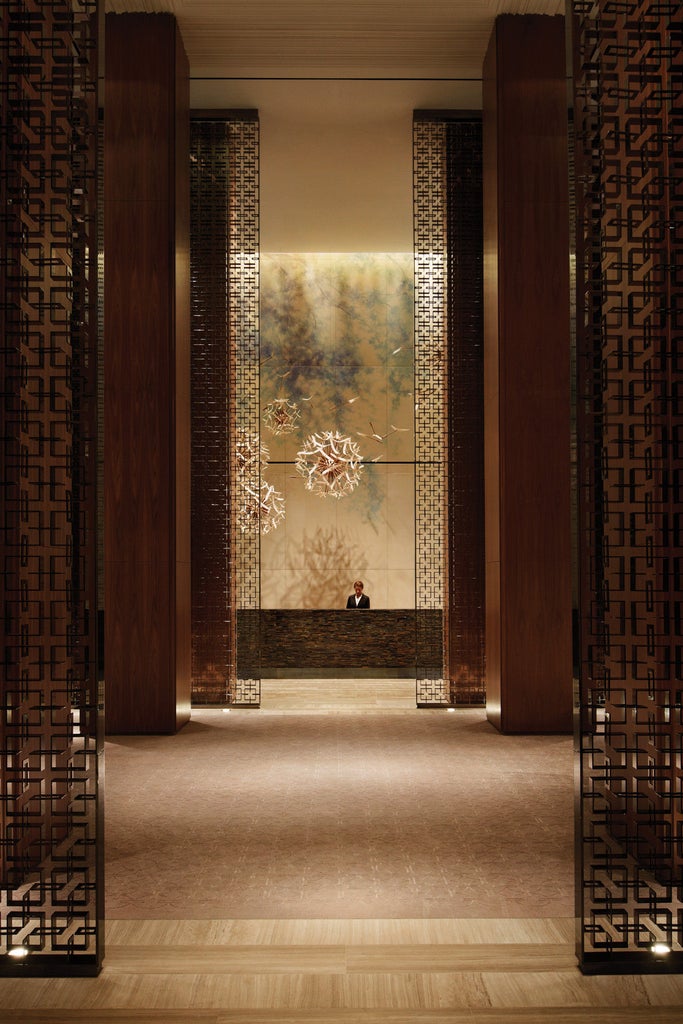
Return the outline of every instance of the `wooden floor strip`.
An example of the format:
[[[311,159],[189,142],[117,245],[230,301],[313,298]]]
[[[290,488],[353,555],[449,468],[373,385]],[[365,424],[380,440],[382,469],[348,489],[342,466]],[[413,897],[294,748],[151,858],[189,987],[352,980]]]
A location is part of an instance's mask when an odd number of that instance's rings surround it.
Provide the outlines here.
[[[98,978],[0,978],[0,1024],[230,1024],[489,1024],[680,1024],[683,1020],[683,975],[583,975],[576,964],[569,919],[529,920],[459,920],[455,921],[375,920],[109,922],[105,967]]]
[[[576,972],[576,962],[572,945],[521,945],[427,944],[423,945],[303,946],[215,946],[177,946],[171,947],[127,946],[108,946],[106,968],[108,974],[146,974],[317,973],[366,973],[492,971],[554,971]]]
[[[347,971],[352,972],[379,972],[423,971],[431,973],[439,972],[532,971],[576,971],[576,963],[573,948],[570,944],[562,946],[522,944],[482,945],[425,944],[421,945],[386,946],[382,945],[350,947],[347,952]]]
[[[0,1024],[445,1024],[563,1024],[681,1024],[681,1007],[643,1007],[626,1009],[594,1008],[555,1009],[542,1007],[534,1009],[455,1011],[449,1008],[424,1010],[374,1010],[337,1008],[323,1010],[228,1010],[162,1010],[84,1010],[72,1009],[65,1011],[42,1010],[28,1011],[17,1017],[16,1012],[0,1011]]]
[[[573,917],[551,918],[383,919],[275,919],[262,920],[244,919],[220,920],[108,920],[106,927],[107,955],[114,946],[165,946],[214,945],[320,945],[369,946],[375,944],[393,945],[452,944],[496,945],[519,944],[553,945],[574,943],[575,922]]]

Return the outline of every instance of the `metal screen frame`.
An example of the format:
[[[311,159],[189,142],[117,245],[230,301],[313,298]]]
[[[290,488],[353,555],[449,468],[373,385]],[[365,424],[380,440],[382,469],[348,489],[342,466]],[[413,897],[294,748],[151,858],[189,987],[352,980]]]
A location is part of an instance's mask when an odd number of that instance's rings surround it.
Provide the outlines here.
[[[240,430],[259,436],[260,341],[259,336],[259,123],[256,111],[193,112],[191,124],[192,425],[192,656],[193,704],[260,706],[260,537],[258,530],[244,533],[240,528],[241,497],[235,484],[238,474],[236,439]],[[246,483],[257,493],[260,489],[259,466],[250,466]]]
[[[446,706],[451,703],[447,664],[447,494],[446,283],[447,242],[445,193],[446,130],[444,123],[416,118],[413,124],[413,161],[415,304],[414,358],[415,508],[416,703],[419,707]]]
[[[482,135],[481,116],[469,112],[415,111],[413,129],[415,294],[416,573],[416,695],[418,707],[485,705],[483,406],[483,306]]]
[[[98,273],[99,209],[98,157],[99,41],[103,11],[97,0],[1,0],[0,11],[0,103],[3,131],[0,140],[0,319],[2,323],[2,410],[1,435],[3,656],[0,715],[2,866],[0,898],[0,975],[97,974],[102,961],[104,908],[102,803],[103,715],[102,681],[98,679],[97,626]],[[10,954],[24,950],[23,960]]]
[[[681,4],[656,0],[576,0],[568,5],[568,25],[573,37],[576,192],[578,540],[580,624],[579,714],[576,733],[579,780],[577,835],[577,954],[584,973],[683,971],[683,581],[679,573],[681,373],[677,336],[680,332],[682,219],[679,184],[683,181]],[[655,944],[662,943],[672,951],[663,954]]]

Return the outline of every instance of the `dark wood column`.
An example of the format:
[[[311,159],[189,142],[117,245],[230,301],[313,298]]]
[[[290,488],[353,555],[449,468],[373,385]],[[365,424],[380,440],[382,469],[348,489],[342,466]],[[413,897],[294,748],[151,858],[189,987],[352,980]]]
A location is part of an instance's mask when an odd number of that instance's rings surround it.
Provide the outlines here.
[[[189,69],[180,34],[172,15],[108,15],[106,19],[105,164],[105,579],[106,720],[108,733],[173,732],[188,720],[190,708],[189,370]]]
[[[570,732],[572,724],[570,472],[569,223],[567,120],[564,21],[562,17],[502,16],[497,19],[484,65],[485,416],[487,707],[489,720],[503,732]]]

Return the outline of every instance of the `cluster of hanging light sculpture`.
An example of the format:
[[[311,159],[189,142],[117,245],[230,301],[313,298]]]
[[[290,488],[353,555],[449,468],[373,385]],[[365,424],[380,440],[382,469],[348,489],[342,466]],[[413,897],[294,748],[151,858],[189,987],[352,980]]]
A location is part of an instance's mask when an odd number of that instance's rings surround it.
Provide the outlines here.
[[[299,407],[294,403],[285,398],[276,398],[265,406],[263,416],[264,421],[274,435],[286,435],[294,431],[301,415]]]
[[[260,492],[256,491],[249,485],[243,485],[243,500],[238,513],[238,524],[242,532],[257,532],[260,528],[261,534],[267,534],[277,527],[285,515],[284,498],[281,493],[265,481],[261,481]]]
[[[297,471],[303,476],[306,489],[322,497],[331,497],[339,499],[353,491],[359,482],[362,469],[362,458],[357,444],[349,436],[344,436],[338,431],[327,430],[309,435],[303,446],[297,454],[296,465]]]
[[[269,462],[270,454],[268,447],[260,441],[259,435],[250,433],[243,428],[237,428],[236,455],[237,468],[239,477],[243,478],[258,470],[265,468]]]
[[[284,496],[262,478],[258,484],[261,472],[268,464],[270,453],[266,445],[262,444],[258,435],[248,432],[242,428],[238,428],[236,442],[237,485],[240,493],[240,503],[237,515],[237,522],[241,532],[260,532],[266,534],[277,527],[285,515]]]
[[[359,484],[363,462],[357,443],[337,430],[325,430],[310,434],[297,454],[295,467],[304,480],[305,489],[319,496],[339,499],[352,492]],[[270,457],[269,450],[260,440],[258,435],[238,429],[236,451],[238,485],[241,489],[242,499],[238,512],[238,525],[243,532],[261,531],[264,535],[276,528],[285,515],[284,496],[262,478],[258,486],[255,482],[267,465]],[[301,417],[301,412],[297,404],[284,397],[279,397],[266,404],[263,413],[263,422],[274,435],[281,436],[293,433]]]

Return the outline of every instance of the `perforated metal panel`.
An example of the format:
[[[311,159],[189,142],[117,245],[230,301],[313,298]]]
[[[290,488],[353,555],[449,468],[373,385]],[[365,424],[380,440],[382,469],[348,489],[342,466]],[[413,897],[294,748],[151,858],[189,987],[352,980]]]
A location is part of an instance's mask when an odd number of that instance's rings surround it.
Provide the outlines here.
[[[230,388],[228,346],[228,288],[227,265],[229,204],[229,129],[226,121],[191,121],[191,379],[192,465],[191,483],[192,561],[192,697],[194,703],[220,704],[230,702],[234,639],[234,618],[229,582],[230,549],[229,510],[229,474],[230,468],[228,418]]]
[[[580,934],[579,955],[584,970],[680,970],[683,965],[683,795],[682,788],[683,598],[680,571],[680,332],[682,223],[679,185],[683,175],[680,2],[577,2],[571,4],[574,16],[577,232],[578,479],[581,649],[580,698],[581,817],[579,831]],[[674,952],[666,959],[650,952],[655,940],[669,944]]]
[[[415,304],[415,342],[414,365],[415,432],[416,638],[416,699],[418,706],[450,704],[450,689],[446,669],[447,543],[446,497],[447,493],[447,444],[445,293],[446,275],[445,128],[441,122],[415,119],[413,129]],[[421,611],[436,609],[443,613],[437,618],[421,615]]]
[[[192,119],[191,138],[192,422],[192,651],[193,701],[198,704],[258,705],[260,701],[260,666],[258,616],[260,606],[259,531],[243,533],[239,527],[240,494],[232,484],[237,477],[236,440],[238,429],[259,434],[259,250],[258,119],[251,111]],[[258,465],[247,469],[256,478],[247,482],[259,492]]]
[[[0,316],[2,337],[0,446],[2,594],[2,704],[0,710],[1,831],[0,972],[96,973],[102,957],[103,843],[98,785],[102,748],[101,711],[96,652],[97,566],[97,159],[98,3],[60,0],[0,2]],[[29,953],[19,968],[8,952],[22,945]]]
[[[483,245],[482,126],[479,118],[453,118],[446,123],[447,269],[448,405],[448,530],[449,646],[448,669],[452,702],[458,705],[484,705],[486,700],[485,665],[485,554],[484,550]]]
[[[485,701],[484,652],[483,405],[483,271],[481,122],[444,113],[416,112],[414,123],[415,320],[416,544],[417,699],[418,705],[481,704]]]

